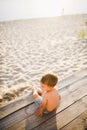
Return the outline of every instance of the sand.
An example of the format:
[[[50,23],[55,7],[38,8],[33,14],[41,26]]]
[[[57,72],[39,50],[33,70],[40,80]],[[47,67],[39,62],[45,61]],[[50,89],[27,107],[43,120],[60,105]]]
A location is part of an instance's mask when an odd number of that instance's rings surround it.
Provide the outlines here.
[[[58,17],[46,18],[31,19],[21,20],[12,21],[0,22],[0,106],[3,106],[16,99],[27,94],[31,91],[32,84],[36,87],[40,86],[39,81],[42,75],[49,72],[52,72],[57,74],[59,78],[59,81],[70,75],[71,75],[77,71],[87,68],[87,15],[85,14],[83,15],[61,16]],[[83,38],[81,32],[85,32],[85,36]]]

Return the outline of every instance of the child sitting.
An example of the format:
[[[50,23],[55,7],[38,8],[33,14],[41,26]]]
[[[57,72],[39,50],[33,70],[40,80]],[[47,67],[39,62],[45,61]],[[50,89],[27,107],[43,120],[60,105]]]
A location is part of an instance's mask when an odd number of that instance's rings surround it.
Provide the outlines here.
[[[36,102],[38,108],[35,113],[37,114],[35,115],[39,115],[38,116],[43,114],[44,113],[46,114],[56,109],[59,103],[60,96],[58,92],[58,91],[55,86],[57,83],[58,79],[56,75],[54,74],[47,74],[43,76],[40,81],[41,85],[41,87],[40,85],[41,89],[35,89],[34,87],[33,91],[34,89],[33,93],[33,97],[35,101],[35,104]]]

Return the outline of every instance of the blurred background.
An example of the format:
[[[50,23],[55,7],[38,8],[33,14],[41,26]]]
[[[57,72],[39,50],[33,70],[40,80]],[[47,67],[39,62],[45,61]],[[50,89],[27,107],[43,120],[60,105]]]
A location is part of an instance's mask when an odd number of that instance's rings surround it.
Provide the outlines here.
[[[8,20],[21,19],[31,18],[46,17],[50,17],[63,15],[76,14],[83,14],[87,13],[87,0],[0,0],[0,21]]]

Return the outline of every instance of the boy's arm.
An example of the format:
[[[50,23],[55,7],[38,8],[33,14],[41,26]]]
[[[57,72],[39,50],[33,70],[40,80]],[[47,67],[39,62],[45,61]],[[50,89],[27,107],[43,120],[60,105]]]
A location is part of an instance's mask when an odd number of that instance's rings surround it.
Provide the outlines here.
[[[37,109],[35,113],[37,116],[41,115],[42,117],[43,111],[46,107],[47,101],[45,98],[42,103],[38,109]]]
[[[37,91],[39,95],[42,95],[43,91],[41,88],[37,88]]]

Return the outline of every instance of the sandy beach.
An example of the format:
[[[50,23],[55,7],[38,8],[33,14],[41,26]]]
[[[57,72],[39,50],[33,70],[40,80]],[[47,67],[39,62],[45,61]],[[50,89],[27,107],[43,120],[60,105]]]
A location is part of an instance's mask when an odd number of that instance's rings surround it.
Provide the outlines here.
[[[39,85],[39,80],[43,74],[50,72],[56,73],[59,77],[59,81],[70,75],[71,75],[77,71],[87,68],[87,18],[87,14],[82,15],[62,16],[57,17],[47,18],[30,19],[22,20],[0,22],[0,106],[3,106],[16,99],[19,97],[24,96],[30,93],[31,89],[33,83],[37,88]],[[85,35],[83,39],[81,32],[84,31]]]

